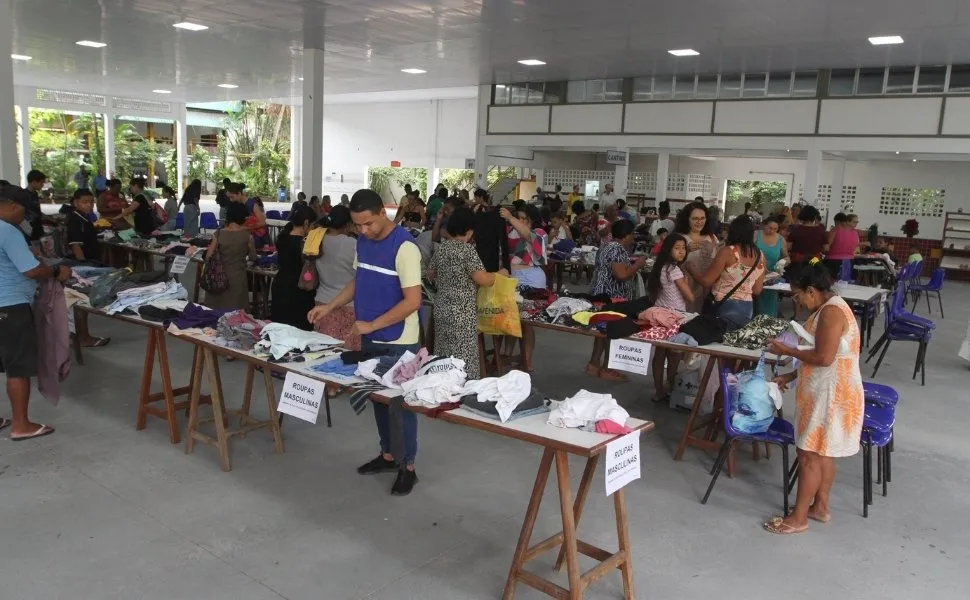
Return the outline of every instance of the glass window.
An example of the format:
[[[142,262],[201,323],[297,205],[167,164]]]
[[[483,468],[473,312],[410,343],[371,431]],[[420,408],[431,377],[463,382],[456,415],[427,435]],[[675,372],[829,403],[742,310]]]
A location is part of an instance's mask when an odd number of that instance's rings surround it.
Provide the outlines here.
[[[950,70],[950,75],[948,88],[948,92],[953,93],[970,93],[970,65],[951,65]]]
[[[667,76],[665,77],[655,77],[653,80],[653,100],[670,100],[673,96],[673,76]]]
[[[695,79],[693,75],[680,75],[675,76],[674,87],[674,99],[680,100],[693,99],[694,95]]]
[[[883,93],[883,88],[885,69],[881,68],[865,68],[858,71],[858,82],[856,90],[856,95],[878,95]]]
[[[919,70],[917,86],[917,93],[930,93],[937,94],[943,92],[946,78],[946,66],[921,66]]]
[[[828,91],[829,96],[852,96],[855,79],[855,69],[833,69],[830,74],[829,86]]]
[[[604,102],[605,86],[604,80],[588,80],[586,83],[586,102]]]
[[[528,104],[540,104],[544,102],[544,96],[545,84],[541,82],[533,82],[528,84]]]
[[[650,77],[640,77],[634,79],[633,86],[633,101],[647,101],[652,99],[652,85],[653,79]]]
[[[603,81],[604,87],[604,101],[611,102],[618,102],[622,101],[622,97],[623,79],[618,78],[614,79],[608,79]]]
[[[514,84],[510,86],[510,104],[526,104],[528,99],[528,84]]]
[[[793,82],[792,95],[800,97],[810,96],[813,97],[817,95],[818,73],[813,71],[804,71],[800,72],[795,72]],[[850,83],[851,86],[851,78]]]
[[[912,94],[915,75],[915,67],[890,67],[887,80],[886,91],[887,94]]]
[[[702,75],[697,77],[696,90],[695,98],[703,99],[717,98],[717,91],[718,79],[717,75]]]
[[[545,82],[545,103],[555,104],[562,103],[565,96],[566,88],[566,82],[560,81],[556,82]]]
[[[744,79],[742,97],[764,97],[766,93],[766,85],[767,73],[746,73]]]
[[[791,94],[791,86],[792,72],[776,72],[768,74],[768,82],[766,95],[770,97],[789,97]]]
[[[567,103],[581,103],[586,101],[586,81],[569,81],[567,84]]]
[[[741,78],[740,74],[731,74],[729,75],[721,75],[720,80],[719,91],[718,98],[736,98],[740,97],[741,89]]]
[[[509,104],[509,90],[507,86],[503,84],[498,84],[494,86],[494,104]]]

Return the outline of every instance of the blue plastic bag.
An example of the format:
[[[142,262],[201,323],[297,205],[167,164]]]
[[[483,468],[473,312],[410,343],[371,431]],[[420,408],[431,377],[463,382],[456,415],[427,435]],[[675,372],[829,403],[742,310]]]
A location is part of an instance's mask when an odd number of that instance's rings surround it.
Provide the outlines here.
[[[762,433],[768,430],[775,417],[775,406],[770,394],[769,386],[764,374],[764,366],[765,355],[763,351],[755,370],[738,373],[738,383],[731,393],[731,423],[736,430],[743,433]]]

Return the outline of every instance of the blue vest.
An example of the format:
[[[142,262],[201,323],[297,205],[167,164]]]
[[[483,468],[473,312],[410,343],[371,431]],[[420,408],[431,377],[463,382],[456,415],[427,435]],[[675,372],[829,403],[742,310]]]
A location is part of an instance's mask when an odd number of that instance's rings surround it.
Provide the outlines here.
[[[355,278],[355,293],[354,298],[355,318],[360,321],[371,322],[387,312],[403,300],[404,296],[396,268],[396,259],[399,248],[406,242],[413,243],[414,237],[403,227],[395,226],[390,235],[379,241],[371,240],[361,236],[357,243],[357,254],[358,266]],[[404,330],[404,321],[373,332],[365,337],[374,342],[393,342],[400,338]]]

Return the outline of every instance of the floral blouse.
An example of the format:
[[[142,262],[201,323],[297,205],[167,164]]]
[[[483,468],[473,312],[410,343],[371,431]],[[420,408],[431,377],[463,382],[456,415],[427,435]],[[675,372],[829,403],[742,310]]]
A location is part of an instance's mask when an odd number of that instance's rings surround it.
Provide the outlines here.
[[[546,265],[544,242],[546,235],[545,230],[539,229],[532,230],[530,237],[526,239],[522,238],[516,229],[510,227],[508,233],[508,240],[511,266],[517,265],[530,267]]]
[[[627,249],[616,241],[611,241],[602,246],[597,254],[594,275],[590,293],[594,295],[606,294],[612,298],[620,298],[633,299],[634,287],[633,279],[623,281],[618,279],[614,276],[613,265],[617,263],[629,264],[631,259],[630,255]]]

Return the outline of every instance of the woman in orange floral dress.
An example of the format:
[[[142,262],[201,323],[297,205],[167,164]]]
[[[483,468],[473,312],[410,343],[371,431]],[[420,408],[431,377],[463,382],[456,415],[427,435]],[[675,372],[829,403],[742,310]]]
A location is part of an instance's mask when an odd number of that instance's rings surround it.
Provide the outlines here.
[[[796,396],[796,441],[799,469],[797,501],[790,516],[775,517],[763,525],[771,533],[786,534],[799,533],[808,530],[808,518],[824,523],[830,521],[829,496],[836,472],[835,459],[858,453],[864,414],[864,393],[859,363],[861,337],[852,310],[834,291],[831,275],[816,257],[793,277],[788,275],[793,299],[811,313],[805,325],[806,340],[813,348],[802,350],[774,341],[769,344],[769,352],[791,356],[801,361],[797,371],[774,378],[783,391],[797,377]]]

